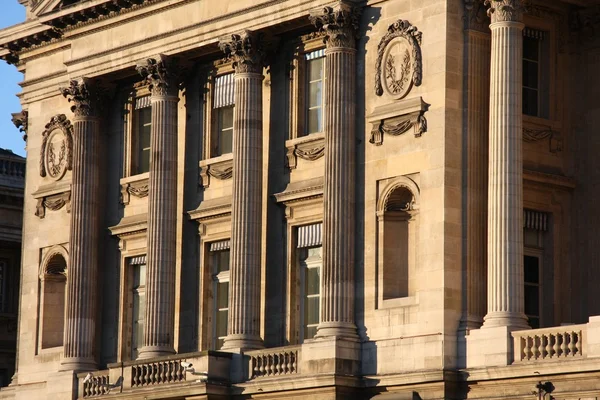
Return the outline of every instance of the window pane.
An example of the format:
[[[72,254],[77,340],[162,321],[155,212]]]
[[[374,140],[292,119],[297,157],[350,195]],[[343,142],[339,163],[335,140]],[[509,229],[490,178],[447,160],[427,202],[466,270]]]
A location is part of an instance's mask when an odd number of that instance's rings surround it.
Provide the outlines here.
[[[228,289],[229,285],[228,281],[223,283],[218,283],[217,290],[217,309],[221,309],[228,308]]]
[[[539,261],[540,261],[538,257],[530,256],[524,256],[524,282],[529,283],[539,284]]]
[[[219,139],[219,155],[227,154],[232,153],[232,142],[233,130],[224,130],[226,131],[221,131]]]
[[[524,243],[526,247],[537,247],[539,246],[538,239],[538,232],[537,230],[529,229],[525,229],[524,232]]]
[[[145,286],[146,278],[146,265],[134,265],[133,268],[133,288],[137,288],[141,286]]]
[[[523,57],[526,59],[535,61],[539,60],[539,40],[527,37],[523,37]]]
[[[316,108],[308,111],[308,133],[314,133],[322,131],[322,108]]]
[[[320,297],[310,297],[306,298],[305,307],[305,325],[311,325],[319,323],[319,309]]]
[[[233,106],[217,109],[218,115],[218,135],[217,156],[230,153],[232,152],[233,128]]]
[[[539,66],[537,62],[523,61],[523,86],[530,88],[535,88],[536,90],[539,86]]]
[[[221,310],[217,312],[216,334],[216,338],[228,336],[227,335],[228,310]]]
[[[320,268],[306,268],[306,280],[305,295],[318,295],[320,292]]]
[[[214,252],[216,267],[215,269],[217,273],[230,270],[229,269],[229,264],[230,252],[229,250],[226,250],[222,251]]]
[[[538,116],[538,90],[523,88],[523,113],[527,115],[534,116]]]
[[[525,297],[525,314],[533,316],[539,316],[539,286],[532,286],[526,285],[524,289]]]
[[[228,106],[230,107],[224,107],[219,109],[219,125],[221,130],[227,129],[229,128],[233,128],[233,106]]]
[[[311,60],[308,61],[308,73],[309,81],[323,80],[323,62],[324,58],[321,58],[323,57]]]
[[[309,327],[305,327],[305,330],[304,339],[311,339],[316,335],[317,331],[317,326],[313,326]]]
[[[322,81],[318,81],[309,84],[309,100],[308,107],[321,107],[323,98],[322,87]]]

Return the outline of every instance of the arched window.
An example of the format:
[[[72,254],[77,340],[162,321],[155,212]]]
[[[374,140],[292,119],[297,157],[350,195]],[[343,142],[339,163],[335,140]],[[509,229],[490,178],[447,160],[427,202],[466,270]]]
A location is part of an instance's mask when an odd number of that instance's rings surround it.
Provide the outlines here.
[[[381,306],[388,300],[410,297],[414,295],[414,280],[417,253],[418,233],[418,188],[412,180],[404,177],[393,179],[383,192],[379,202],[377,214],[378,222],[378,280],[379,284],[378,299]]]
[[[42,265],[42,273],[40,274],[41,294],[40,309],[41,313],[40,317],[41,349],[63,346],[64,322],[66,295],[67,271],[66,250],[59,245],[49,251]]]

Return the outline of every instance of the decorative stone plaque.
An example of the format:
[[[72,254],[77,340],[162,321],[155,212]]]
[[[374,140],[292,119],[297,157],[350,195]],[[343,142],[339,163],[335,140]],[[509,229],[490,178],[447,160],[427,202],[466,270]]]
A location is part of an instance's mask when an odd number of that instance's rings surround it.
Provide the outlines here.
[[[72,133],[72,126],[70,122],[63,113],[52,118],[50,122],[44,127],[46,128],[42,135],[43,137],[40,158],[40,175],[43,177],[48,176],[55,180],[60,180],[65,175],[66,171],[72,169],[72,150],[73,144]]]
[[[422,78],[422,60],[420,47],[422,34],[406,20],[399,20],[389,26],[387,34],[381,40],[378,47],[378,54],[376,68],[376,78],[375,87],[377,96],[381,96],[385,93],[395,99],[401,99],[407,96],[413,86],[420,86]]]

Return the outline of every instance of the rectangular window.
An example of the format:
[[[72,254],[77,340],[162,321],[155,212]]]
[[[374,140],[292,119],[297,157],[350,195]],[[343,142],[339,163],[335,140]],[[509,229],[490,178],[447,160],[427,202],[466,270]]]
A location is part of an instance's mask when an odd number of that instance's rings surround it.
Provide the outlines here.
[[[300,343],[304,340],[311,339],[316,335],[318,326],[320,322],[321,289],[322,259],[322,223],[298,227],[298,242],[297,242],[299,266],[299,273],[301,293],[299,294],[300,306],[300,311],[299,320],[300,322],[299,337]]]
[[[146,273],[146,257],[144,256],[132,258],[130,264],[132,272],[132,330],[131,359],[137,359],[139,352],[139,350],[143,344],[143,340],[145,321],[145,314],[146,302],[145,295]]]
[[[532,328],[536,329],[540,327],[540,294],[540,275],[541,259],[539,256],[531,255],[524,255],[524,297],[525,313],[529,320],[529,323]]]
[[[325,63],[324,50],[317,50],[306,54],[306,102],[305,106],[306,112],[306,134],[318,133],[323,131],[323,114],[324,92],[324,72]]]
[[[549,118],[549,55],[548,40],[544,40],[547,36],[545,32],[525,27],[523,41],[523,114],[536,117]]]
[[[150,153],[152,116],[149,96],[145,96],[136,99],[135,107],[133,115],[135,150],[136,161],[134,165],[134,174],[141,174],[149,171],[150,163]]]
[[[215,157],[230,153],[232,152],[233,138],[234,97],[235,82],[233,74],[227,74],[216,77],[215,81],[213,100],[213,104],[215,127],[215,131],[212,149],[211,153],[211,157]]]
[[[524,280],[524,307],[525,313],[528,318],[530,326],[534,329],[542,327],[542,298],[543,291],[542,280],[544,264],[543,265],[544,245],[544,235],[548,228],[550,219],[548,214],[540,211],[525,209],[523,216],[524,268],[523,274]]]
[[[212,243],[210,248],[212,261],[215,299],[214,306],[214,336],[213,345],[214,349],[219,350],[223,345],[227,335],[228,325],[229,303],[229,268],[230,259],[229,240],[218,242]]]

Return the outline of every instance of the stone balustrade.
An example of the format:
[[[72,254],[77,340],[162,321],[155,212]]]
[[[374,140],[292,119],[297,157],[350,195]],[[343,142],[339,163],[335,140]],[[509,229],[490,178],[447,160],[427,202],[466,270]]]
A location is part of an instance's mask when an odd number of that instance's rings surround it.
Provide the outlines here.
[[[245,354],[250,357],[249,374],[249,379],[261,377],[272,377],[286,375],[299,374],[299,358],[301,346],[287,346],[289,347],[275,348],[249,352]]]
[[[186,380],[186,373],[185,368],[181,365],[182,359],[177,359],[173,360],[166,360],[162,361],[145,363],[132,366],[131,377],[131,387],[139,387],[156,385],[168,383],[182,382]]]
[[[512,332],[514,343],[514,363],[533,361],[548,360],[560,360],[578,358],[586,356],[585,351],[584,337],[586,336],[587,324],[582,325],[573,325],[532,330],[525,330]]]
[[[83,378],[80,378],[81,382],[82,391],[82,395],[79,397],[87,398],[91,398],[101,396],[109,393],[109,370],[95,372],[93,376],[86,380],[87,374],[83,374]]]

